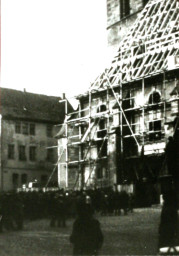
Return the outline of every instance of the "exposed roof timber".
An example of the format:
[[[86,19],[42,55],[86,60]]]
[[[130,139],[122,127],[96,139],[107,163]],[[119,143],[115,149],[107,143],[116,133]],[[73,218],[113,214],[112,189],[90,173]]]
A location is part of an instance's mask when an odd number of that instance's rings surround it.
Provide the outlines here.
[[[112,62],[111,67],[103,72],[94,82],[90,88],[90,91],[96,90],[100,91],[106,89],[108,85],[107,83],[106,76],[108,77],[112,86],[119,86],[121,84],[128,83],[158,74],[168,70],[168,57],[173,56],[179,56],[179,0],[150,0],[143,10],[128,34],[120,44],[117,55]]]

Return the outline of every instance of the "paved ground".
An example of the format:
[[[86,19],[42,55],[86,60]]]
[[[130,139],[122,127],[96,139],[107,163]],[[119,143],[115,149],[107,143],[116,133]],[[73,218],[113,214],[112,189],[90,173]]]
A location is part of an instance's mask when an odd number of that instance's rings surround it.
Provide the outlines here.
[[[100,255],[156,255],[157,251],[158,232],[158,228],[160,217],[160,209],[156,208],[147,208],[145,209],[136,209],[134,213],[130,213],[126,216],[116,216],[98,217],[101,223],[101,227],[104,235],[104,242],[102,250],[100,251]],[[39,221],[27,222],[25,223],[24,231],[12,232],[8,232],[6,231],[0,234],[0,256],[53,256],[68,255],[72,254],[72,247],[69,242],[69,236],[71,232],[73,220],[68,220],[67,224],[67,228],[49,228],[49,220],[37,220]]]

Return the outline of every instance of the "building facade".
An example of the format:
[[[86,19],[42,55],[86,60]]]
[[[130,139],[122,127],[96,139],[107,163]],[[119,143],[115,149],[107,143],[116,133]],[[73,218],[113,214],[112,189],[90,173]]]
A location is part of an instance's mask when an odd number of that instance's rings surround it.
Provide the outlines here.
[[[179,132],[178,128],[179,100],[179,31],[178,14],[179,8],[178,1],[162,0],[151,0],[149,1],[131,1],[129,6],[133,6],[133,2],[138,2],[139,9],[145,5],[135,22],[123,39],[119,38],[118,51],[109,68],[104,71],[93,83],[88,92],[78,96],[79,106],[77,113],[68,116],[64,125],[66,127],[65,158],[66,162],[61,164],[59,170],[59,176],[66,168],[66,186],[81,187],[103,188],[112,187],[125,188],[130,192],[135,192],[139,202],[145,201],[152,203],[159,203],[159,179],[161,175],[170,175],[165,152],[169,137],[173,138],[176,146],[173,155],[175,181],[178,180],[179,160]],[[119,17],[119,12],[119,3],[129,1],[108,1],[113,7],[114,16]],[[74,154],[70,154],[71,147],[75,150],[79,160],[72,159]],[[70,181],[70,168],[76,169],[76,173]],[[69,131],[68,126],[74,133]],[[118,12],[114,11],[116,6]]]
[[[142,10],[146,4],[147,4],[148,0],[107,0],[107,33],[108,45],[110,49],[111,47],[111,51],[115,53],[118,49],[119,44],[128,32],[133,25]]]
[[[35,180],[40,183],[41,186],[45,186],[51,174],[57,163],[57,141],[55,136],[60,128],[55,125],[62,123],[64,120],[64,112],[65,114],[64,104],[59,104],[60,97],[54,97],[13,90],[10,89],[0,88],[1,110],[1,164],[0,175],[1,183],[0,181],[1,190],[5,191],[19,188]],[[57,185],[57,170],[50,181],[52,183]]]

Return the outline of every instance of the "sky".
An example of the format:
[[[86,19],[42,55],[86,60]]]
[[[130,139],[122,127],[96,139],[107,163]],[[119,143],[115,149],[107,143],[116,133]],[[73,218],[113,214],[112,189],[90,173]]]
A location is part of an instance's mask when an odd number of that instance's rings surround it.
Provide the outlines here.
[[[107,50],[106,15],[106,0],[10,0],[1,0],[1,6],[2,28],[1,34],[2,38],[1,75],[1,86],[3,87],[21,90],[25,89],[29,92],[40,93],[48,95],[59,96],[64,92],[68,97],[72,97],[88,90],[89,86],[110,62],[110,57]]]

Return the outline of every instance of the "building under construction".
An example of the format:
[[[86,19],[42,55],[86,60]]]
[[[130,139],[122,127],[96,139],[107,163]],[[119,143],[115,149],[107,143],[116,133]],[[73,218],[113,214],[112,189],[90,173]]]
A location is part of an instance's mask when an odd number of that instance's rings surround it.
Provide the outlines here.
[[[87,92],[76,97],[80,103],[76,112],[68,114],[68,109],[66,109],[66,116],[64,124],[59,134],[59,148],[58,179],[60,187],[73,188],[91,187],[89,188],[125,187],[132,192],[153,195],[153,202],[158,202],[158,177],[168,173],[165,156],[166,144],[169,136],[174,137],[177,144],[177,151],[179,147],[178,115],[179,111],[179,0],[148,0],[127,34],[118,45],[118,51],[109,68],[105,70],[93,83]],[[175,150],[176,160],[178,158]]]

